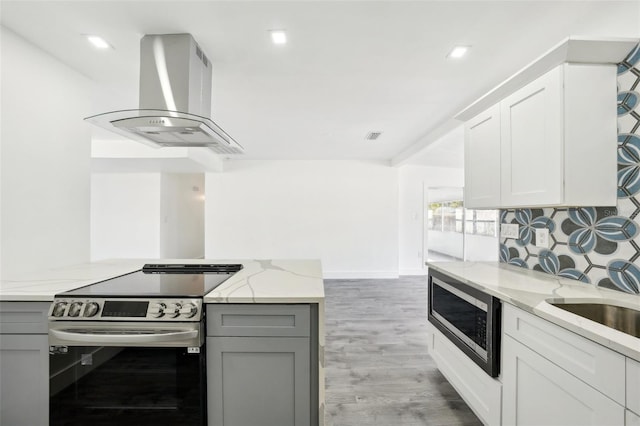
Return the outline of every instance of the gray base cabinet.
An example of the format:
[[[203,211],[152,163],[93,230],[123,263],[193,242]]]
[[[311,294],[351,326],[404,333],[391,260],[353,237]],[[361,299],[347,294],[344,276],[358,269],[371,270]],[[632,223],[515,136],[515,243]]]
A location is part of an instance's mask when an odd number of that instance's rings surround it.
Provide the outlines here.
[[[311,311],[309,305],[208,305],[207,310],[207,378],[208,426],[308,426],[318,421],[312,422],[312,387],[318,383],[313,380],[310,321]]]
[[[241,337],[208,337],[207,343],[208,393],[209,425],[223,426],[288,426],[309,425],[309,392],[310,388],[309,375],[309,340],[304,338]]]
[[[47,322],[47,313],[50,303],[12,302],[2,302],[0,306],[0,425],[23,426],[48,426],[49,376]]]

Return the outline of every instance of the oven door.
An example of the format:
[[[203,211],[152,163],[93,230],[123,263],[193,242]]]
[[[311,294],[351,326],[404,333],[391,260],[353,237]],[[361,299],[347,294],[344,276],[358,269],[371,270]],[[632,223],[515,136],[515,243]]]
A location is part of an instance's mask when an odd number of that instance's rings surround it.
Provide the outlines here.
[[[153,425],[172,424],[200,426],[206,424],[206,405],[205,346],[201,343],[197,346],[193,345],[193,330],[175,325],[169,329],[155,331],[148,325],[121,325],[108,329],[103,322],[99,328],[87,328],[87,323],[76,326],[65,324],[50,325],[50,426],[62,426],[89,425],[96,426],[119,425]],[[190,342],[184,346],[184,339]]]

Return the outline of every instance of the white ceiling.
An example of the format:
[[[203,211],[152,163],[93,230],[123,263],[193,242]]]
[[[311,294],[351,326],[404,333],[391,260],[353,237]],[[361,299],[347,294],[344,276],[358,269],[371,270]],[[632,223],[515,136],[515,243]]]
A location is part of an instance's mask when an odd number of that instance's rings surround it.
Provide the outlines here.
[[[265,1],[1,1],[0,23],[98,83],[93,110],[86,115],[137,107],[139,40],[144,34],[191,33],[213,63],[213,119],[246,148],[246,159],[330,159],[397,160],[417,151],[407,162],[461,167],[461,132],[425,148],[434,141],[432,135],[454,128],[453,115],[569,35],[640,37],[640,1],[292,1],[277,2]],[[80,34],[100,34],[114,46],[114,50],[95,51]],[[473,46],[467,58],[456,61],[446,59],[447,54],[456,43]],[[290,42],[283,47],[270,44],[269,29],[286,29]],[[384,131],[377,141],[363,140],[368,131]],[[118,137],[96,132],[94,137],[104,139]]]

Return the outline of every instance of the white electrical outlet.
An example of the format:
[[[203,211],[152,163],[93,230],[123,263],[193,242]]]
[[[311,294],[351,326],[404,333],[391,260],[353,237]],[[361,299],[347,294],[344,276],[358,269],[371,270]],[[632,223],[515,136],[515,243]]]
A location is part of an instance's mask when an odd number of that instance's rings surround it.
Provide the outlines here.
[[[549,230],[546,228],[536,228],[535,233],[535,240],[536,238],[535,244],[537,247],[548,248],[549,246]]]
[[[500,229],[500,237],[503,238],[512,238],[516,239],[519,238],[519,225],[517,224],[501,224]]]

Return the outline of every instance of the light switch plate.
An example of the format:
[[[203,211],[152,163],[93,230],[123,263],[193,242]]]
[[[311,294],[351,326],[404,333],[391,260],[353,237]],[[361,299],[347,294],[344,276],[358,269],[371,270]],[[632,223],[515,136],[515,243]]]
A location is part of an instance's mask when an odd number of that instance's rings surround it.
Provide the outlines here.
[[[549,230],[546,228],[536,228],[535,233],[535,239],[536,239],[535,243],[536,247],[548,248],[549,246]]]
[[[519,238],[519,225],[517,224],[501,224],[500,229],[500,237],[503,238],[512,238],[516,239]]]

